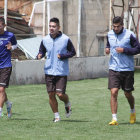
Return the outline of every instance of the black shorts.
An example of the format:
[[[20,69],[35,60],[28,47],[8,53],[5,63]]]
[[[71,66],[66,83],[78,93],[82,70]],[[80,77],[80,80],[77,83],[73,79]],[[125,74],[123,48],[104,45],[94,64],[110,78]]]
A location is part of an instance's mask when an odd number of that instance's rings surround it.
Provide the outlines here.
[[[8,68],[4,68],[0,69],[0,87],[8,87],[9,85],[10,76],[12,71],[12,67],[6,67]]]
[[[46,85],[48,94],[50,92],[62,93],[65,94],[67,81],[67,76],[57,76],[49,75],[45,75]]]
[[[120,88],[118,89],[123,88],[121,89],[127,92],[130,92],[134,90],[134,86],[133,88],[134,82],[134,71],[127,71],[119,72],[111,70],[109,70],[109,78],[108,87],[109,89],[116,88]]]

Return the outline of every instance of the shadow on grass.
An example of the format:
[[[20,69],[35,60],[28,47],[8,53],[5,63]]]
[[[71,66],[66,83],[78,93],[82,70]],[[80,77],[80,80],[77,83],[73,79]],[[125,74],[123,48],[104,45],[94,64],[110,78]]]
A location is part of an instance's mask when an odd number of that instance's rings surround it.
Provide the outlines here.
[[[15,121],[19,120],[23,121],[21,120],[25,121],[23,120],[30,120],[28,121],[32,120],[36,120],[37,119],[33,119],[23,118],[11,118],[11,120],[17,120]]]
[[[67,122],[90,122],[92,121],[88,121],[78,120],[62,120],[60,121]]]
[[[39,120],[45,121],[44,120],[46,121],[48,119],[41,119],[43,118],[38,119],[30,118],[10,118],[10,120],[16,121],[20,121],[18,120],[23,121],[27,121],[36,120],[34,121]],[[59,122],[72,122],[77,123],[86,122],[90,122],[92,121],[88,121],[78,120],[62,120]]]
[[[18,115],[18,116],[23,114],[17,113],[12,113],[12,116]],[[4,113],[4,116],[7,116],[7,113]]]
[[[44,118],[19,118],[21,117],[17,118],[19,117],[13,117],[16,116],[20,116],[23,114],[17,113],[12,113],[12,117],[8,119],[14,120],[12,121],[16,120],[14,121],[22,120],[20,121],[24,120],[22,121],[28,120],[26,121],[35,120],[48,120]],[[82,120],[78,120],[66,119],[68,120],[65,119],[60,121],[63,122],[78,122],[76,123],[85,122],[91,122],[93,121]],[[7,115],[6,113],[5,115]]]
[[[128,123],[130,122],[125,122],[123,123],[119,123],[119,125],[140,125],[140,122],[136,122],[133,124]]]
[[[19,118],[21,117],[17,118],[11,118],[13,117],[9,118],[14,121],[47,121],[49,119],[41,118]]]

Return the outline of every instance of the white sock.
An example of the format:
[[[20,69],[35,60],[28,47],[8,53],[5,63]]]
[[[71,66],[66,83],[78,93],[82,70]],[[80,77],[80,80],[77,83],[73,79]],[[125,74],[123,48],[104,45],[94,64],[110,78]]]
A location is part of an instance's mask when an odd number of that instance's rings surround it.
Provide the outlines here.
[[[2,114],[2,108],[0,106],[0,117]]]
[[[136,108],[130,110],[131,113],[135,113],[135,109]]]
[[[59,112],[55,112],[57,113],[54,113],[55,118],[60,118]]]
[[[112,114],[112,119],[116,121],[117,121],[117,114]]]

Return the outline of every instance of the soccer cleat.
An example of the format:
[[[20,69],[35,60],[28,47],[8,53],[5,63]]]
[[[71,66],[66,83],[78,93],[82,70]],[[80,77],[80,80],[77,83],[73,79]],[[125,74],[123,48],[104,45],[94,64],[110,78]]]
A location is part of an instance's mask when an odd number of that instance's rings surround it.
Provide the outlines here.
[[[62,119],[58,118],[55,118],[54,117],[53,122],[58,122]]]
[[[71,113],[72,115],[71,104],[69,102],[69,106],[65,107],[65,111],[67,119],[69,116],[70,118]]]
[[[12,111],[11,109],[12,107],[12,103],[9,103],[9,104],[7,108],[7,115],[9,119],[12,115]]]
[[[131,113],[130,116],[130,124],[134,124],[136,121],[136,113]]]
[[[110,125],[118,125],[118,122],[116,120],[112,120],[109,124]]]

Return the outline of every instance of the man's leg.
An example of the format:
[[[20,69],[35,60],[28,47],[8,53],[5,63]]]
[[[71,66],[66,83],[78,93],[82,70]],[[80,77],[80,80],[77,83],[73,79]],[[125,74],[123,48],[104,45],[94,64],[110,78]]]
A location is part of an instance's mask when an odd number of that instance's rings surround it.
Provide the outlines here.
[[[53,112],[54,113],[58,112],[58,103],[55,96],[56,96],[55,92],[50,92],[48,93],[49,95],[49,101],[51,108]]]
[[[111,91],[111,96],[110,103],[112,115],[112,121],[108,124],[113,125],[117,125],[118,124],[117,121],[117,108],[118,104],[117,100],[118,92],[119,89],[117,88],[112,88]]]
[[[120,89],[116,88],[112,88],[111,91],[111,98],[110,102],[111,106],[111,110],[112,114],[117,114],[117,105],[118,105],[117,101],[118,91]]]
[[[4,103],[7,97],[6,93],[5,92],[5,87],[0,87],[0,107],[3,108]]]
[[[67,82],[67,76],[58,76],[57,78],[56,89],[56,93],[60,100],[64,102],[65,106],[65,109],[66,117],[70,117],[71,113],[72,113],[71,106],[70,101],[69,103],[69,98],[67,94],[65,94]]]
[[[60,100],[64,102],[65,106],[66,117],[68,118],[69,116],[70,118],[71,112],[72,114],[71,105],[69,101],[69,98],[67,94],[57,93],[56,93]]]
[[[134,97],[131,92],[124,92],[125,96],[127,99],[130,106],[131,111],[130,120],[131,125],[132,124],[136,122],[136,118],[135,107],[135,101]]]
[[[56,90],[56,86],[55,82],[56,84],[55,80],[56,82],[56,77],[54,76],[49,75],[45,75],[46,85],[47,90],[49,97],[49,103],[52,110],[54,114],[54,120],[52,121],[56,122],[60,121],[60,118],[58,110],[58,101],[57,103],[55,88]]]
[[[11,114],[12,103],[8,101],[7,95],[5,91],[5,87],[6,89],[9,85],[10,76],[12,71],[12,67],[10,67],[6,68],[0,69],[0,74],[1,72],[0,79],[0,84],[1,82],[0,91],[0,108],[3,108],[4,102],[6,103],[7,111],[7,116],[10,117],[11,117],[12,113]]]
[[[66,105],[69,101],[69,99],[67,94],[57,93],[56,93],[60,100],[64,102]]]
[[[49,103],[54,114],[54,118],[55,117],[53,121],[56,122],[60,121],[60,116],[58,110],[58,103],[56,97],[56,93],[54,92],[50,92],[48,93],[49,95]]]
[[[2,111],[4,103],[6,98],[5,87],[0,87],[0,117],[2,117]]]
[[[125,96],[127,99],[131,109],[134,109],[135,105],[135,102],[134,97],[130,91],[130,93],[128,92],[124,92]]]

